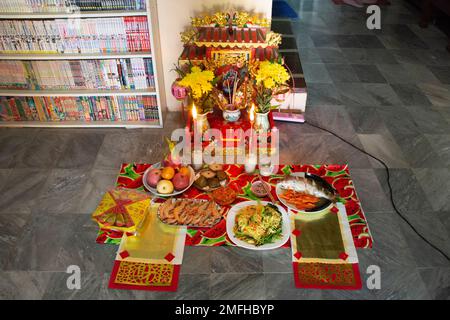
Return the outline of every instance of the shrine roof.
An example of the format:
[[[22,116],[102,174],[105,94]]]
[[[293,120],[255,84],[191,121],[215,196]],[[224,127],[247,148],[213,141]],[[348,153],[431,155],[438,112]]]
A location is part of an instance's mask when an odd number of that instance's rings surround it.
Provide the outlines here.
[[[240,28],[234,27],[231,29],[227,27],[200,27],[198,30],[198,37],[195,43],[199,46],[216,47],[223,47],[234,46],[238,48],[246,48],[267,47],[268,45],[266,39],[267,32],[265,28]]]

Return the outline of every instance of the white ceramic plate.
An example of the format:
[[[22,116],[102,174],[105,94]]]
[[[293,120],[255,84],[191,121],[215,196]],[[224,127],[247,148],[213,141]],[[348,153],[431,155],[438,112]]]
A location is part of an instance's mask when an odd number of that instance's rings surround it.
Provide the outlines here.
[[[244,207],[257,204],[257,201],[247,201],[236,204],[232,207],[228,213],[226,223],[226,227],[227,233],[232,242],[241,247],[253,250],[269,250],[281,247],[283,245],[287,242],[290,236],[290,222],[289,217],[285,209],[279,205],[276,205],[279,211],[282,215],[282,237],[278,240],[272,243],[265,244],[260,246],[256,246],[247,242],[241,240],[235,237],[233,229],[235,225],[235,218],[237,213]],[[266,205],[270,202],[265,201],[261,201],[261,205]]]
[[[155,169],[160,169],[161,167],[161,163],[156,163],[150,167],[144,172],[143,179],[143,183],[146,189],[148,190],[155,195],[161,197],[169,197],[181,194],[191,187],[195,180],[195,172],[192,167],[188,166],[188,167],[190,171],[190,179],[188,187],[182,190],[178,191],[174,190],[174,192],[169,194],[162,194],[158,193],[156,188],[153,188],[148,185],[146,177],[150,170]]]

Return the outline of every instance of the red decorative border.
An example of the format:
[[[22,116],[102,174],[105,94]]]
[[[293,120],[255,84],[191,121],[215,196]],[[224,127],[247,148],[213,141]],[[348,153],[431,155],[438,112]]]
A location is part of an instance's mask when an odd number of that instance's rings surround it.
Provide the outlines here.
[[[296,288],[315,289],[325,289],[348,290],[359,290],[363,287],[362,286],[361,276],[359,271],[359,267],[358,263],[352,264],[352,268],[354,273],[356,284],[353,286],[328,285],[317,285],[303,284],[300,279],[299,276],[298,263],[294,262],[293,263],[294,275],[294,279]]]
[[[181,269],[181,265],[174,265],[174,270],[173,275],[172,282],[170,286],[140,286],[136,285],[116,284],[114,280],[117,274],[121,261],[115,260],[113,269],[110,278],[108,287],[112,289],[131,290],[135,290],[158,291],[170,291],[172,292],[177,290],[178,286],[179,278],[179,274]]]

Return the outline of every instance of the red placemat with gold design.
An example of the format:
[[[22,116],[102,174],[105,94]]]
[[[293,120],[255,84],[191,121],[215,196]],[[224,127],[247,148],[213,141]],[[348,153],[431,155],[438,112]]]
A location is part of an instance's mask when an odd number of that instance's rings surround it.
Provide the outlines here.
[[[137,235],[130,235],[124,234],[118,249],[113,269],[110,278],[109,287],[115,289],[142,290],[165,291],[175,291],[177,288],[180,269],[182,262],[184,250],[186,233],[186,227],[172,226],[167,225],[160,221],[157,215],[158,204],[153,204],[150,208],[142,224],[137,230]]]
[[[291,211],[290,217],[291,221],[291,243],[295,285],[299,288],[334,289],[353,290],[358,290],[362,287],[357,255],[346,213],[346,210],[343,204],[339,203],[337,205],[329,209],[307,216]]]
[[[280,165],[277,174],[269,177],[262,178],[271,185],[273,197],[276,197],[275,188],[277,182],[287,174],[294,172],[308,172],[322,177],[334,187],[339,195],[338,201],[346,206],[347,217],[349,222],[354,243],[357,248],[372,248],[372,238],[369,230],[368,225],[355,190],[347,165]],[[211,246],[232,245],[226,234],[226,224],[224,219],[218,224],[210,229],[188,228],[186,239],[186,245],[203,246]],[[250,188],[253,181],[257,179],[256,176],[246,174],[242,165],[225,165],[225,170],[230,177],[230,185],[239,193],[236,202],[251,200],[255,200],[256,196],[251,192]],[[116,185],[127,188],[144,190],[142,179],[143,174],[150,164],[130,164],[122,164]],[[110,233],[100,229],[97,239],[97,243],[106,243],[119,244],[121,236],[120,233],[114,232]],[[194,187],[192,187],[179,197],[192,198],[203,198],[207,200],[208,196]]]

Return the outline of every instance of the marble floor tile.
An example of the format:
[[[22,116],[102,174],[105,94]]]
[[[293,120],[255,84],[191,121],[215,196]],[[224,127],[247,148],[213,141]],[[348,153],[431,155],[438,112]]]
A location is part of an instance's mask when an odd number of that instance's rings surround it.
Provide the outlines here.
[[[346,83],[344,84],[337,84],[335,85],[340,95],[340,99],[344,105],[351,106],[375,106],[380,105],[376,98],[368,94],[363,84],[359,83]]]
[[[422,133],[437,134],[450,134],[450,128],[449,124],[446,119],[442,117],[441,113],[428,106],[408,106],[406,108]]]
[[[331,78],[335,84],[341,83],[352,82],[356,82],[358,81],[358,77],[357,75],[352,68],[352,66],[347,64],[333,64],[327,63],[326,67]]]
[[[410,166],[414,168],[444,168],[448,167],[449,159],[446,160],[437,153],[432,147],[425,135],[413,134],[396,134],[393,138],[397,143]]]
[[[83,198],[83,193],[90,176],[90,171],[79,169],[56,169],[51,170],[46,184],[41,186],[42,190],[35,202],[35,207],[33,211],[52,214],[80,213],[79,210],[81,204],[80,202]]]
[[[440,82],[437,77],[432,73],[428,66],[423,65],[419,64],[409,63],[403,63],[402,66],[407,70],[411,77],[414,83],[422,83],[437,84],[441,84],[441,80]]]
[[[219,299],[224,300],[240,300],[244,299],[259,300],[266,299],[265,290],[265,275],[261,273],[246,274],[226,273],[221,274],[210,274],[210,291],[211,299],[215,300]]]
[[[98,153],[94,168],[101,169],[113,169],[120,168],[120,165],[125,162],[134,162],[145,161],[143,162],[159,161],[163,156],[162,152],[166,152],[163,149],[166,145],[161,134],[152,134],[154,133],[145,134],[137,132],[124,132],[122,133],[115,133],[106,135],[102,145]],[[166,132],[171,132],[169,122],[168,125],[164,130]]]
[[[360,43],[363,48],[370,49],[385,49],[384,45],[382,43],[378,38],[377,36],[373,35],[355,35],[356,41]]]
[[[340,49],[332,48],[317,48],[316,50],[324,63],[346,63],[346,60]]]
[[[404,156],[400,148],[396,143],[389,135],[371,134],[357,134],[366,151],[371,154],[383,161],[391,168],[405,168],[410,167]],[[379,162],[371,158],[370,160],[374,168],[379,168],[384,167]]]
[[[403,64],[405,63],[410,64],[417,64],[421,65],[422,61],[418,58],[414,51],[415,50],[401,49],[389,49],[388,52],[393,55],[396,61]]]
[[[51,276],[51,273],[45,272],[23,271],[0,271],[0,300],[37,300],[43,297],[45,290]]]
[[[334,48],[338,47],[338,43],[335,37],[330,35],[324,34],[312,33],[314,34],[310,34],[310,36],[316,48]]]
[[[398,106],[394,108],[392,107],[378,107],[377,110],[378,113],[393,136],[400,134],[420,134],[422,133],[419,126],[407,108]]]
[[[397,207],[400,211],[404,212],[422,210],[428,210],[432,207],[422,186],[417,179],[414,171],[410,169],[394,169],[390,168],[390,181],[393,191],[393,196]],[[386,169],[375,169],[375,172],[381,185],[387,196],[389,196],[386,174]]]
[[[313,63],[323,63],[321,58],[319,54],[315,48],[308,48],[299,46],[299,53],[302,64],[302,67],[304,64]],[[302,41],[297,41],[298,43]]]
[[[419,87],[433,105],[438,106],[448,107],[449,106],[450,96],[450,90],[448,87],[441,85],[425,83],[421,83],[423,84],[418,84]]]
[[[111,272],[118,248],[118,246],[106,244],[101,245],[96,243],[95,240],[97,236],[98,228],[88,215],[86,221],[77,219],[72,226],[74,230],[66,240],[62,242],[56,258],[56,267],[60,270],[65,270],[71,265],[75,265],[79,267],[82,273],[97,273],[100,277],[101,274]],[[82,225],[88,223],[91,225],[88,227]]]
[[[69,169],[90,169],[93,165],[97,156],[97,154],[103,142],[104,134],[100,133],[88,133],[86,134],[77,134],[73,136],[67,141],[66,146],[56,164],[56,168]]]
[[[370,231],[374,241],[372,250],[358,250],[358,254],[359,264],[361,272],[365,272],[368,266],[373,265],[379,266],[382,270],[386,268],[398,268],[415,267],[415,261],[404,235],[400,229],[400,223],[397,216],[394,212],[384,213],[386,212],[367,212],[366,215]]]
[[[381,117],[378,113],[376,107],[368,107],[350,106],[346,106],[347,111],[354,128],[355,132],[361,134],[387,134],[388,130],[384,122]]]
[[[291,248],[279,248],[275,250],[265,251],[262,252],[263,265],[263,269],[264,273],[292,273],[292,255]]]
[[[425,284],[432,299],[441,300],[450,300],[450,268],[427,268],[419,269],[420,276]]]
[[[213,247],[211,255],[211,273],[258,273],[263,271],[263,261],[261,252],[257,251],[252,251],[241,248],[233,247]]]
[[[5,185],[8,178],[10,174],[13,170],[14,169],[0,169],[0,191],[2,190]]]
[[[401,105],[401,101],[394,91],[391,86],[387,84],[371,83],[364,83],[363,86],[369,97],[376,101],[376,106],[397,106]]]
[[[414,84],[391,84],[391,86],[394,91],[400,99],[403,105],[407,106],[410,105],[431,105],[431,102],[418,86]]]
[[[61,132],[57,134],[43,131],[38,133],[36,137],[30,145],[20,153],[13,159],[15,168],[39,168],[46,169],[53,168],[61,155],[70,137],[68,133]]]
[[[352,67],[357,76],[359,81],[365,83],[386,83],[387,81],[379,71],[376,65],[361,65],[353,64]]]
[[[386,80],[391,84],[396,84],[415,83],[414,79],[411,72],[402,65],[400,64],[395,65],[393,64],[377,64],[377,67],[380,71]]]
[[[266,299],[271,300],[317,300],[322,298],[322,290],[316,290],[300,289],[295,287],[294,278],[292,271],[289,273],[264,273],[265,283],[265,293]],[[292,263],[291,268],[292,270]]]
[[[16,159],[32,146],[35,135],[39,131],[26,131],[22,132],[15,130],[9,129],[5,129],[0,136],[0,168],[12,168],[17,164],[15,160]]]
[[[308,50],[315,50],[316,47],[315,46],[313,41],[309,35],[307,34],[303,34],[299,35],[296,35],[295,37],[297,45],[297,48],[301,50],[301,51]],[[318,57],[318,60],[321,61],[320,57]],[[302,61],[304,61],[303,58],[302,56]],[[309,60],[304,60],[307,61]]]
[[[308,84],[309,83],[331,83],[333,82],[328,71],[326,67],[323,63],[303,63],[302,65],[305,78]]]
[[[335,35],[334,38],[337,43],[337,46],[341,48],[361,48],[366,47],[360,42],[358,37],[354,35]]]
[[[381,286],[380,290],[371,290],[371,292],[374,296],[373,299],[386,300],[402,300],[406,299],[411,300],[427,300],[431,298],[426,289],[418,270],[413,267],[404,267],[400,268],[381,268]]]
[[[295,163],[299,163],[318,164],[322,163],[327,164],[347,164],[352,168],[372,168],[366,155],[339,140],[331,135],[317,135],[305,134],[295,140],[295,146],[291,147],[290,152],[295,153]]]
[[[432,211],[432,207],[427,210],[415,211],[407,211],[404,215],[416,230],[418,232],[430,242],[450,257],[450,232],[442,222],[439,212]],[[404,222],[399,220],[400,221],[401,229],[410,248],[410,250],[416,261],[416,265],[419,267],[442,266],[449,266],[445,262],[444,257],[416,234],[414,233],[413,229]]]
[[[381,185],[378,181],[373,169],[362,169],[350,168],[350,175],[352,180],[355,187],[356,193],[361,203],[364,212],[390,212],[393,210],[392,205],[384,190],[382,189]]]
[[[213,253],[210,247],[196,247],[186,246],[184,250],[183,259],[183,264],[180,272],[182,275],[187,274],[210,274],[211,270],[211,257]]]
[[[308,85],[308,98],[307,105],[311,107],[318,106],[341,105],[341,100],[339,92],[333,84],[321,83],[312,83]]]
[[[101,291],[102,291],[104,283],[101,275],[95,273],[81,272],[81,289],[77,290],[67,289],[67,279],[69,275],[65,272],[51,272],[46,289],[41,299],[50,300],[99,300]]]
[[[447,135],[425,134],[426,139],[428,140],[431,146],[438,156],[443,163],[448,167],[450,167],[450,135]]]
[[[0,213],[8,213],[12,214],[21,213],[31,213],[34,209],[44,186],[48,178],[50,171],[46,170],[23,168],[25,169],[13,169],[5,181],[5,185],[2,191],[2,196],[0,199]]]
[[[348,49],[342,48],[341,50],[347,62],[351,64],[397,64],[399,63],[396,59],[394,55],[389,51],[385,49]]]
[[[0,228],[1,232],[0,237],[0,270],[3,270],[3,266],[7,263],[11,256],[15,252],[17,244],[26,226],[30,219],[31,214],[0,214]]]
[[[430,71],[434,74],[435,77],[439,79],[439,81],[443,84],[450,84],[450,66],[429,66]]]
[[[448,57],[448,51],[446,51],[442,46],[442,49],[436,49],[436,48],[429,50],[414,50],[414,51],[417,56],[422,62],[423,64],[428,65],[446,66],[450,66],[450,60]]]
[[[419,267],[448,267],[448,260],[439,252],[427,243],[412,230],[406,223],[401,223],[400,230],[404,235],[415,261],[415,265]],[[449,256],[448,242],[436,241],[435,239],[436,237],[429,238],[430,232],[424,232],[424,227],[415,224],[416,229],[427,238],[427,240],[444,252]],[[433,223],[427,223],[426,227],[428,228],[433,227]],[[431,235],[433,232],[431,230]]]
[[[414,173],[422,188],[425,192],[432,207],[436,211],[443,210],[447,208],[450,203],[450,172],[448,169],[430,168],[418,168],[414,169]]]
[[[68,266],[61,266],[58,256],[61,248],[65,241],[73,236],[74,225],[77,221],[77,216],[72,215],[58,216],[54,216],[42,214],[33,214],[25,226],[20,237],[17,241],[17,244],[13,253],[3,266],[3,270],[8,271],[14,271],[18,270],[25,271],[65,271]]]
[[[82,190],[82,194],[80,202],[76,209],[76,213],[88,214],[92,214],[97,207],[106,191],[111,188],[114,188],[120,170],[118,169],[94,169],[90,172],[87,180],[85,186],[81,186]]]

